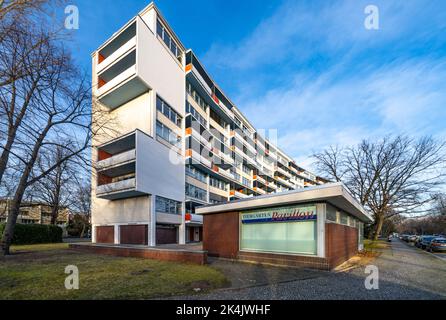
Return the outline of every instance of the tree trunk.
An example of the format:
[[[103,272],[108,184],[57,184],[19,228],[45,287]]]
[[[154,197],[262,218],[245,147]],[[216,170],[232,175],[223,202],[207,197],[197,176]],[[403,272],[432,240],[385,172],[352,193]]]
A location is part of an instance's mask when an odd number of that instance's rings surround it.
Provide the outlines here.
[[[51,211],[51,224],[54,225],[56,224],[58,215],[59,207],[59,205],[57,204],[53,204]]]
[[[2,255],[10,255],[10,246],[11,246],[14,234],[14,229],[16,224],[17,218],[20,212],[20,205],[26,188],[26,184],[21,182],[18,188],[12,201],[11,209],[8,214],[8,218],[0,244],[1,250]]]
[[[384,220],[384,215],[382,214],[378,214],[376,217],[376,224],[374,234],[373,236],[373,240],[376,241],[378,239],[379,235],[381,232],[383,226]]]

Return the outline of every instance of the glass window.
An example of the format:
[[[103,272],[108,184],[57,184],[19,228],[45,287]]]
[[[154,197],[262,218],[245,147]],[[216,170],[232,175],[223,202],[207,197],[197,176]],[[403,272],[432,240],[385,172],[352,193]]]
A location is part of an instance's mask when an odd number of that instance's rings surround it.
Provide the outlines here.
[[[241,224],[241,241],[240,246],[241,250],[290,253],[312,254],[313,255],[317,254],[317,242],[316,221],[301,221],[299,222],[285,222],[263,223],[249,223]]]
[[[182,203],[177,201],[158,196],[156,196],[156,204],[155,202],[156,210],[157,212],[161,212],[165,213],[174,214],[180,215],[182,213],[181,211],[182,207]]]
[[[158,112],[159,111],[171,121],[178,126],[181,127],[181,125],[182,117],[174,110],[163,100],[158,96],[157,97],[156,103],[157,107]]]
[[[197,187],[188,183],[187,182],[185,187],[186,191],[186,195],[190,197],[204,201],[207,201],[207,191],[203,189]]]
[[[163,36],[163,29],[164,29],[159,20],[157,20],[157,33],[158,35],[162,40]]]
[[[340,223],[346,225],[348,225],[348,215],[343,212],[341,212],[340,215]]]

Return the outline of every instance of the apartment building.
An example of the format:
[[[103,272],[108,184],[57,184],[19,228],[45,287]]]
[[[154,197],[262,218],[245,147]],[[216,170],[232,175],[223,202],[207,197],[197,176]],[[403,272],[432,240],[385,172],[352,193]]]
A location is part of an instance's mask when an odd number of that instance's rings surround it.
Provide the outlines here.
[[[20,210],[17,219],[17,223],[22,224],[44,224],[48,225],[51,224],[52,211],[52,207],[48,205],[39,202],[31,201],[23,201],[20,206]],[[11,210],[12,200],[7,198],[3,198],[5,199],[0,199],[0,222],[6,222],[8,218],[8,215]],[[68,224],[70,212],[68,208],[60,208],[57,217],[56,224],[62,227],[66,226]]]
[[[95,100],[109,115],[113,123],[113,130],[95,137],[92,158],[94,165],[92,177],[92,210],[93,242],[123,244],[143,244],[153,246],[160,244],[193,242],[202,240],[202,216],[194,214],[197,207],[322,184],[327,181],[302,168],[274,144],[267,134],[258,131],[230,100],[213,80],[192,50],[185,48],[155,5],[151,3],[114,34],[92,54],[93,78],[93,93]]]

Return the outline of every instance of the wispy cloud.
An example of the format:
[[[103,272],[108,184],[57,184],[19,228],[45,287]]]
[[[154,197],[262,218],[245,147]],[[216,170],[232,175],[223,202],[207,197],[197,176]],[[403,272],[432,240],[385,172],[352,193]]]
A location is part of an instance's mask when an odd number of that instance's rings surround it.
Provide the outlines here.
[[[278,128],[280,146],[303,164],[309,164],[308,158],[311,153],[333,144],[353,144],[364,138],[375,137],[393,133],[404,133],[412,135],[429,134],[444,137],[445,127],[442,119],[446,119],[446,64],[444,60],[446,47],[440,39],[444,39],[446,32],[446,24],[440,13],[446,8],[441,1],[415,1],[374,1],[380,9],[380,31],[369,31],[364,28],[364,8],[370,1],[314,2],[297,2],[287,1],[256,27],[248,37],[234,44],[214,43],[204,57],[206,63],[217,76],[230,86],[235,96],[233,100],[258,128]]]

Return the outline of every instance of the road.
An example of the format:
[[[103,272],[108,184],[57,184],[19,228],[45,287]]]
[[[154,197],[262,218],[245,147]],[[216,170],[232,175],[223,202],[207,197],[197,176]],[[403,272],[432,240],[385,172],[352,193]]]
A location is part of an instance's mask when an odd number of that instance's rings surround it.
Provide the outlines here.
[[[314,278],[305,279],[245,288],[220,290],[204,295],[185,297],[179,297],[183,299],[234,299],[239,300],[250,299],[254,300],[271,299],[309,299],[313,300],[340,299],[418,299],[446,299],[446,261],[437,258],[430,254],[410,246],[399,240],[394,240],[391,244],[391,248],[383,250],[382,254],[372,262],[379,269],[379,290],[366,290],[364,282],[367,275],[363,267],[340,273],[326,272],[316,272]]]

